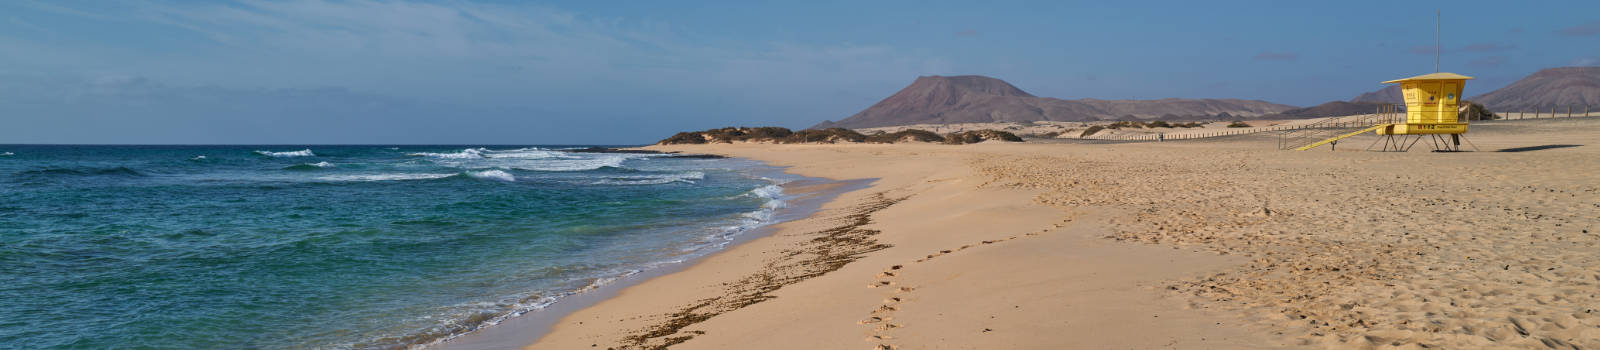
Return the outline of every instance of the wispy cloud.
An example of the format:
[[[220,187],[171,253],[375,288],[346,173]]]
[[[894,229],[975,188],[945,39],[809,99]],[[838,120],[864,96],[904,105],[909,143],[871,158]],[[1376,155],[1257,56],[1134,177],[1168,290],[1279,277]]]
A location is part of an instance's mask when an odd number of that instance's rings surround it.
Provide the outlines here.
[[[1502,52],[1509,51],[1515,49],[1516,45],[1493,43],[1476,43],[1454,48],[1446,47],[1440,53],[1479,53]],[[1410,48],[1409,52],[1413,54],[1424,55],[1431,55],[1435,54],[1435,45],[1424,45],[1422,46],[1415,46]]]
[[[1464,46],[1453,51],[1462,52],[1499,52],[1508,51],[1516,48],[1515,45],[1492,43],[1478,43]]]
[[[1574,66],[1600,66],[1600,56],[1595,57],[1583,57],[1575,59],[1569,63]]]
[[[1506,56],[1495,55],[1497,56],[1488,56],[1472,60],[1467,63],[1469,67],[1482,68],[1495,68],[1507,64],[1510,59]]]
[[[1263,52],[1252,57],[1256,60],[1263,61],[1293,61],[1298,60],[1299,56],[1297,53],[1289,52]]]
[[[1592,21],[1560,29],[1557,33],[1568,36],[1592,36],[1600,34],[1600,21]]]

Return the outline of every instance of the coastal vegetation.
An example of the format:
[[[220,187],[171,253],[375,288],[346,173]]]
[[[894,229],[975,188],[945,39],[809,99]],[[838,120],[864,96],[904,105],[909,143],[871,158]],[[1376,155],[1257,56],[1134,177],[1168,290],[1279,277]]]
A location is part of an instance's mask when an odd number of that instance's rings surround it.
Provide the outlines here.
[[[910,129],[889,133],[881,132],[868,136],[850,129],[842,128],[811,129],[795,131],[779,127],[727,127],[702,131],[680,132],[657,143],[662,145],[683,144],[753,143],[797,144],[802,143],[908,143],[913,142],[959,144],[977,143],[992,140],[1012,142],[1023,142],[1022,138],[1010,132],[988,129],[959,132],[943,135],[926,130]]]
[[[946,135],[945,140],[945,144],[963,144],[978,143],[991,140],[998,140],[1012,142],[1023,142],[1023,139],[1009,132],[996,130],[986,129],[984,130],[979,130],[959,132]]]
[[[1091,136],[1107,128],[1103,126],[1096,125],[1090,127],[1080,134],[1080,137],[1086,137]]]
[[[928,142],[941,143],[946,141],[945,137],[936,133],[924,130],[916,129],[908,129],[891,133],[880,133],[866,137],[866,142],[871,143],[892,143],[915,142]]]

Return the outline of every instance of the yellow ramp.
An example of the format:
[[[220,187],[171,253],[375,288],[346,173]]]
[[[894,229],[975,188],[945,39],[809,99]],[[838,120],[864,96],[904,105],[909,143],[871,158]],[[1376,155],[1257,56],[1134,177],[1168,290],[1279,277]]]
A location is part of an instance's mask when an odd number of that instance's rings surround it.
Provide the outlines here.
[[[1303,151],[1311,149],[1346,138],[1373,131],[1393,124],[1380,124],[1361,130],[1341,135],[1320,141],[1294,149],[1298,151]]]

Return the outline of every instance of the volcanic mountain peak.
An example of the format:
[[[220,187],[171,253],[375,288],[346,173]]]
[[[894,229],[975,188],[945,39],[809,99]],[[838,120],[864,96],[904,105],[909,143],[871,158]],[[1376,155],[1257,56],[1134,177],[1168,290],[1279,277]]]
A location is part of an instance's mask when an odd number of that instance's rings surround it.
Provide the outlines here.
[[[975,75],[941,76],[935,75],[933,76],[921,76],[902,92],[956,92],[1003,96],[1013,96],[1036,97],[1002,80],[984,76]]]
[[[1166,115],[1191,115],[1195,114],[1253,116],[1281,112],[1295,107],[1259,101],[1225,99],[1100,100],[1068,100],[1036,97],[1000,79],[974,75],[957,76],[922,76],[899,92],[852,116],[838,122],[826,121],[812,128],[827,128],[831,127],[860,128],[922,124],[940,124],[994,122],[1077,121],[1107,119],[1130,115],[1141,118],[1159,118]]]
[[[1390,104],[1399,104],[1403,105],[1405,103],[1402,94],[1401,85],[1397,84],[1393,84],[1378,90],[1361,94],[1348,102],[1355,103],[1367,103]]]

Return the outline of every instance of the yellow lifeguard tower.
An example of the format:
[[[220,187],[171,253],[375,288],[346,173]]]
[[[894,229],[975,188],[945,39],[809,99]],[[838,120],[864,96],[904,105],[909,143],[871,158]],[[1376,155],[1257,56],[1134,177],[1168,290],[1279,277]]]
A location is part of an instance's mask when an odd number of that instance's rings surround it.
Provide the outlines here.
[[[1393,142],[1393,135],[1418,135],[1417,140],[1426,135],[1432,135],[1436,151],[1459,151],[1461,139],[1460,135],[1468,131],[1468,124],[1458,119],[1459,113],[1459,105],[1466,80],[1472,80],[1472,77],[1451,73],[1434,73],[1424,75],[1388,81],[1384,84],[1401,84],[1402,93],[1407,106],[1406,117],[1403,123],[1392,123],[1377,129],[1378,135],[1388,135],[1387,140]],[[1447,141],[1443,135],[1450,135]],[[1386,150],[1390,149],[1386,143]]]
[[[1378,114],[1371,121],[1374,125],[1362,130],[1341,135],[1301,147],[1296,150],[1306,150],[1372,131],[1382,136],[1383,151],[1405,151],[1424,137],[1430,138],[1435,151],[1459,151],[1462,135],[1468,130],[1468,124],[1459,119],[1459,107],[1465,82],[1474,78],[1458,74],[1442,72],[1382,82],[1386,84],[1401,84],[1402,94],[1406,104],[1406,111],[1403,121],[1396,114],[1393,119]]]

